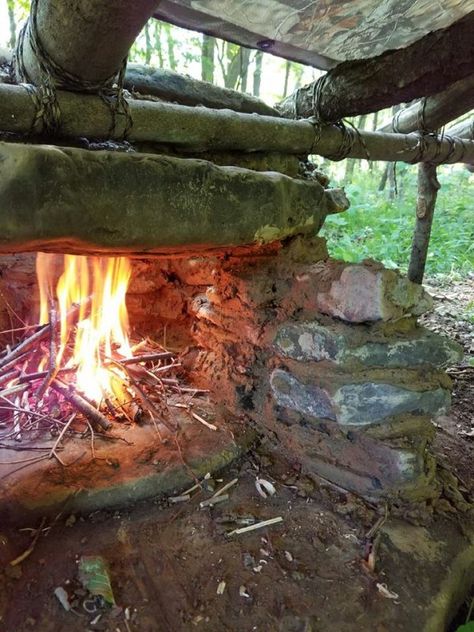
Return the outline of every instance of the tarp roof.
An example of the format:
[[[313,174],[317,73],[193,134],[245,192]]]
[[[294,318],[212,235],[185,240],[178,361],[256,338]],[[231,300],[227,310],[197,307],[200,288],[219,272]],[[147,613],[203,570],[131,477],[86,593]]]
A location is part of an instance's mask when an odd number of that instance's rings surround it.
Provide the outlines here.
[[[405,47],[432,31],[447,27],[474,9],[474,0],[222,0],[161,0],[155,15],[159,19],[187,28],[205,33],[323,69],[328,69],[342,61],[373,57],[391,49]]]

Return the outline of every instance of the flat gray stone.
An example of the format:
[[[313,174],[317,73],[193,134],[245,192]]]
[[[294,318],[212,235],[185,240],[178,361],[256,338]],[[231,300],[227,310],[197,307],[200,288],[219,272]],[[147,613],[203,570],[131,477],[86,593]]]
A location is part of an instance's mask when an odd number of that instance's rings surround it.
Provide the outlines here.
[[[287,323],[280,327],[275,338],[275,343],[279,351],[286,357],[301,361],[331,361],[342,366],[356,361],[367,367],[379,367],[398,368],[426,365],[441,367],[454,365],[462,359],[462,348],[456,343],[444,337],[424,329],[417,330],[416,336],[394,337],[381,342],[373,342],[369,340],[360,344],[369,334],[356,328],[342,325],[325,326],[315,322],[305,322],[301,323]]]
[[[382,422],[386,419],[405,413],[432,415],[443,413],[449,408],[451,399],[449,391],[439,388],[428,391],[415,391],[391,384],[370,382],[343,385],[332,394],[315,383],[303,383],[288,371],[276,368],[271,375],[270,382],[273,395],[277,404],[313,418],[333,420],[342,425],[361,426]]]
[[[336,391],[332,399],[336,412],[337,422],[344,425],[355,425],[360,426],[383,421],[387,418],[405,413],[432,414],[440,414],[449,408],[451,399],[449,391],[439,388],[434,390],[421,392],[409,390],[392,384],[367,382],[360,384],[348,384],[343,386]]]

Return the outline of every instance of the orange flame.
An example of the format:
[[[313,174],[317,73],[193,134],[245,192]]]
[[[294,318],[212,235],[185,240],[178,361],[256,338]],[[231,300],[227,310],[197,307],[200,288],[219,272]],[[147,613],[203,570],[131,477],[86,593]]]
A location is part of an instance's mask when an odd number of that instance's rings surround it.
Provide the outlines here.
[[[57,357],[58,364],[63,356],[72,333],[72,327],[68,317],[71,309],[75,304],[79,306],[77,325],[72,354],[68,364],[77,366],[76,386],[87,396],[97,402],[106,394],[113,391],[113,374],[103,366],[103,359],[112,357],[115,349],[122,355],[131,354],[128,336],[128,317],[125,299],[131,272],[129,260],[123,257],[88,257],[72,255],[63,255],[63,271],[57,282],[56,291],[60,323],[60,347]],[[51,299],[55,273],[56,255],[37,253],[37,275],[40,293],[40,323],[49,322],[49,303]]]

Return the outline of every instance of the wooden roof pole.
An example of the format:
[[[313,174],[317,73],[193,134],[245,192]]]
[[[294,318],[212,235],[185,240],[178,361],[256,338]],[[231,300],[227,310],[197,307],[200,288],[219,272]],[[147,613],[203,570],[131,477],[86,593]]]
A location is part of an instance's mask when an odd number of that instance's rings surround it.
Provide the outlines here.
[[[425,129],[432,130],[440,128],[474,108],[474,74],[465,79],[455,82],[444,91],[421,100],[398,112],[390,122],[378,128],[379,132],[391,132],[408,133],[418,130],[421,122]],[[458,136],[460,134],[452,134]]]
[[[42,0],[32,0],[30,16],[24,32],[23,45],[20,40],[16,53],[21,57],[16,65],[17,75],[22,67],[26,76],[17,76],[20,80],[35,84],[41,83],[42,75],[39,66],[39,57],[53,62],[48,65],[54,84],[70,89],[95,91],[94,86],[110,81],[118,72],[130,48],[141,29],[157,7],[159,0]],[[66,75],[78,80],[68,81]]]
[[[315,91],[315,82],[298,90],[279,104],[278,109],[287,118],[314,116],[314,98],[321,87],[318,105],[320,118],[326,121],[333,122],[345,117],[370,113],[403,102],[407,102],[443,91],[454,82],[472,75],[474,60],[474,10],[449,27],[429,34],[405,48],[389,51],[372,59],[343,62],[327,73]]]

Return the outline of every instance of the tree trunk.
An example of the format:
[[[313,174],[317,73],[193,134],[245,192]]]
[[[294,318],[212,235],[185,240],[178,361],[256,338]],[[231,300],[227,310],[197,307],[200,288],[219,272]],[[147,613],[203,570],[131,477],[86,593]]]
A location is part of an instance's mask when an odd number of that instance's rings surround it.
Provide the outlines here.
[[[7,0],[7,4],[9,23],[10,32],[9,47],[14,49],[16,45],[16,28],[15,9],[15,5],[14,0]]]
[[[116,0],[105,2],[98,0],[33,0],[32,9],[36,9],[36,20],[38,38],[47,54],[54,62],[55,67],[47,66],[54,82],[59,86],[80,90],[85,90],[83,82],[88,82],[91,92],[113,78],[119,70],[132,44],[156,7],[156,0]],[[19,79],[36,84],[42,83],[42,75],[35,52],[31,46],[31,15],[24,39],[22,62],[17,68],[18,75],[22,66],[26,76]],[[70,77],[64,76],[65,71]],[[17,52],[21,54],[20,47]]]
[[[241,92],[246,93],[247,91],[248,73],[248,69],[250,61],[250,49],[241,47],[240,52],[240,88]]]
[[[171,33],[171,28],[169,24],[164,24],[164,28],[166,32],[167,49],[168,55],[168,60],[169,66],[172,71],[176,71],[177,67],[177,63],[176,61],[174,48],[175,44],[173,37]]]
[[[158,20],[155,20],[155,34],[154,32],[155,49],[157,53],[159,66],[160,68],[164,68],[164,63],[162,45],[161,37],[162,25]]]
[[[253,88],[252,92],[255,97],[259,97],[261,88],[262,67],[263,63],[263,51],[256,51],[255,56],[255,66],[253,78]]]
[[[214,70],[215,64],[214,60],[215,54],[215,40],[212,36],[203,35],[201,53],[201,80],[212,83],[214,82]]]
[[[237,46],[228,42],[225,45],[225,54],[226,64],[224,74],[224,86],[229,89],[234,89],[236,88],[240,72],[240,47],[235,47]]]
[[[289,79],[291,67],[291,62],[287,60],[285,63],[285,73],[284,78],[283,93],[282,98],[284,99],[287,97],[288,93],[289,83]]]
[[[387,163],[384,167],[379,184],[378,188],[378,192],[382,192],[385,190],[388,177],[390,163]]]
[[[413,240],[412,249],[408,272],[408,277],[413,283],[422,284],[425,269],[437,194],[440,187],[437,177],[437,171],[435,165],[428,163],[421,163],[418,167],[418,196],[416,212],[416,223]]]
[[[326,121],[337,121],[343,118],[376,111],[395,104],[431,95],[444,90],[454,82],[471,76],[474,63],[474,10],[449,27],[429,34],[405,48],[392,50],[374,58],[340,63],[326,74],[323,81],[319,106],[320,117]],[[314,82],[290,96],[278,106],[284,117],[311,117],[313,113]]]
[[[152,47],[150,33],[150,25],[149,20],[145,25],[145,64],[148,65],[150,64],[152,52]]]
[[[396,174],[396,168],[397,162],[391,162],[387,164],[387,169],[389,188],[389,192],[388,194],[389,200],[394,200],[398,193]]]

